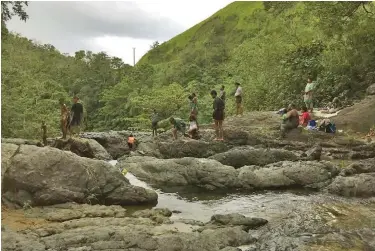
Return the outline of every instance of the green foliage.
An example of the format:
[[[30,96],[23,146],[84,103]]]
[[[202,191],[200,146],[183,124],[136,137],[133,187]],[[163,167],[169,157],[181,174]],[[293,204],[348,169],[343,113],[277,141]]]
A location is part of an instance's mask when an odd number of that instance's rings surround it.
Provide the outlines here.
[[[195,92],[198,97],[199,123],[209,123],[212,119],[212,99],[209,94],[212,89],[218,90],[224,84],[227,96],[226,115],[233,115],[235,106],[233,94],[235,81],[240,81],[244,91],[243,96],[245,110],[262,110],[277,109],[291,102],[301,104],[303,91],[308,75],[312,76],[317,85],[315,105],[322,105],[338,96],[349,101],[363,97],[365,89],[375,81],[375,6],[373,2],[234,2],[185,32],[162,44],[155,41],[148,52],[135,67],[123,63],[120,58],[108,56],[105,52],[77,51],[74,56],[63,55],[51,45],[41,45],[12,33],[2,38],[2,130],[5,137],[39,138],[41,121],[46,120],[50,136],[57,135],[59,131],[59,111],[58,99],[63,98],[67,104],[73,95],[79,95],[85,108],[87,130],[120,130],[128,128],[150,129],[152,109],[157,109],[163,120],[162,128],[169,128],[167,118],[174,115],[188,121],[189,111],[188,94]],[[15,14],[26,20],[27,16],[22,7],[24,2],[2,4],[2,16],[5,21]]]

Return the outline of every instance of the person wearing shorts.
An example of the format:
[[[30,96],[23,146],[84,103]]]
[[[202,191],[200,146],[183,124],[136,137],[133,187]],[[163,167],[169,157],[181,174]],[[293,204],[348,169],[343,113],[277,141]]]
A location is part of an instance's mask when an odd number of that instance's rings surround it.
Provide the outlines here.
[[[153,136],[157,136],[157,128],[159,120],[159,115],[156,111],[155,108],[151,117],[152,127],[152,132]]]
[[[213,117],[215,124],[216,137],[215,140],[219,140],[222,141],[223,139],[223,130],[222,125],[224,118],[224,112],[225,106],[224,101],[217,96],[217,92],[214,90],[212,90],[210,94],[212,95],[210,96],[214,99],[213,104]]]
[[[313,96],[314,84],[312,82],[311,78],[308,78],[308,81],[305,87],[304,94],[304,102],[309,111],[309,112],[313,112]]]
[[[241,115],[241,117],[243,113],[242,100],[242,86],[241,88],[240,83],[236,82],[236,89],[235,93],[236,105],[236,115]]]

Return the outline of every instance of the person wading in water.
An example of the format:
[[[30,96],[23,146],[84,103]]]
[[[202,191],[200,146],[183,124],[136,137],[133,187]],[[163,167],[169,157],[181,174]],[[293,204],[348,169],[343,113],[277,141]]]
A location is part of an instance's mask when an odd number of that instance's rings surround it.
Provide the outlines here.
[[[71,110],[69,128],[70,136],[77,134],[79,135],[80,131],[80,127],[83,119],[83,107],[81,103],[78,103],[79,99],[77,96],[74,96],[73,101],[74,105],[73,103]]]
[[[64,102],[63,99],[60,99],[61,117],[60,121],[61,125],[62,135],[62,139],[66,139],[68,127],[69,116],[69,112],[67,107]]]
[[[212,90],[211,93],[210,92],[212,98],[214,99],[213,104],[213,118],[215,123],[216,139],[214,140],[218,140],[222,141],[223,139],[223,130],[222,125],[224,118],[224,113],[225,105],[222,99],[221,99],[217,96],[217,92],[214,90]]]

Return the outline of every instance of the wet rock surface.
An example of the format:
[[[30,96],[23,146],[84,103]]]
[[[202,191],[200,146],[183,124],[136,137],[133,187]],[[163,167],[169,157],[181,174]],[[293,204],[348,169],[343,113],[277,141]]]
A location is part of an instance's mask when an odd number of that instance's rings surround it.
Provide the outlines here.
[[[339,173],[338,167],[328,162],[318,162],[314,161],[298,162],[284,161],[264,166],[245,166],[236,170],[230,166],[223,165],[215,160],[191,158],[173,159],[162,160],[150,157],[130,157],[119,162],[116,167],[124,168],[132,173],[140,179],[158,187],[169,186],[186,186],[191,185],[211,189],[232,189],[239,188],[252,190],[253,189],[284,188],[297,186],[309,188],[320,189],[330,184],[332,179]]]
[[[143,203],[156,203],[157,199],[157,194],[152,191],[130,185],[128,180],[114,167],[107,162],[80,157],[70,152],[62,151],[54,148],[46,147],[41,148],[35,146],[23,145],[19,146],[13,154],[15,146],[7,144],[2,144],[2,150],[9,153],[2,156],[6,164],[6,170],[3,176],[3,181],[2,200],[8,204],[22,207],[26,205],[35,206],[50,205],[72,201],[80,203],[118,204],[121,205]]]

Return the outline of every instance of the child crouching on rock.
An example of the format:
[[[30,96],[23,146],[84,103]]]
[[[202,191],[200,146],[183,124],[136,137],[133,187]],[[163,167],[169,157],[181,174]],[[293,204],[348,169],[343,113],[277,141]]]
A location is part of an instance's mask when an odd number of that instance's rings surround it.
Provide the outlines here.
[[[135,141],[136,141],[134,136],[132,135],[134,134],[130,134],[130,136],[128,138],[128,146],[131,152],[133,149],[134,145]]]
[[[199,139],[198,132],[198,128],[196,118],[197,117],[193,114],[191,114],[189,118],[190,124],[188,132],[190,138],[195,139]]]

